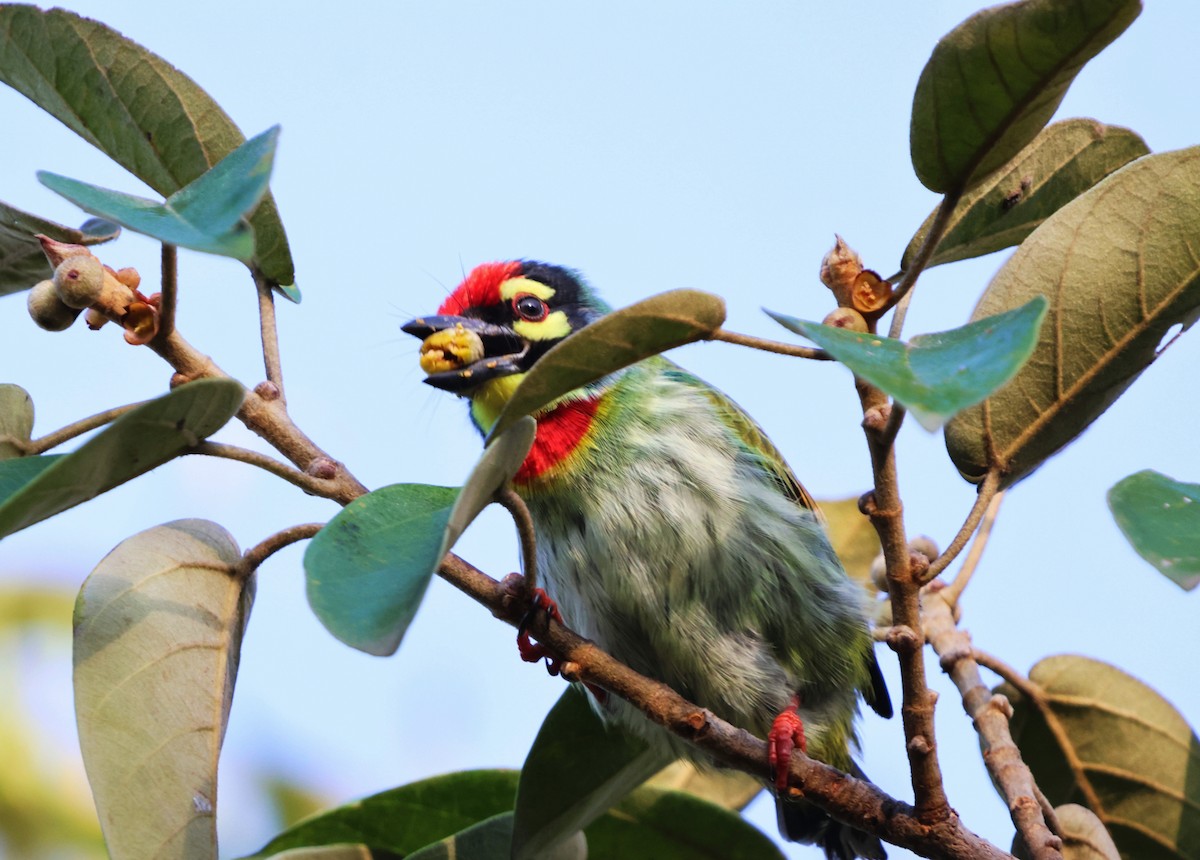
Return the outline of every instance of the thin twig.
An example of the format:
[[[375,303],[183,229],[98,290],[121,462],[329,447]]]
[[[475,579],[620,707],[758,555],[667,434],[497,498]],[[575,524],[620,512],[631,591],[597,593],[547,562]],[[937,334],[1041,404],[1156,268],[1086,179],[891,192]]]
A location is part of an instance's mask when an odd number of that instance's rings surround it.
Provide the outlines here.
[[[731,767],[762,779],[767,775],[767,743],[726,722],[662,684],[637,673],[543,613],[536,613],[530,631],[562,661],[563,676],[604,688],[637,706],[648,718]],[[917,816],[912,807],[885,794],[873,784],[849,776],[797,752],[792,754],[788,783],[834,817],[926,857],[962,860],[1005,860],[1009,855],[969,831],[952,810],[935,822]],[[451,553],[440,566],[438,574],[514,627],[527,617],[530,603],[520,593],[506,587]]]
[[[1014,687],[1023,695],[1032,700],[1041,698],[1041,691],[1027,677],[1005,662],[991,654],[974,647],[971,648],[971,657],[976,663],[994,673]]]
[[[27,455],[40,454],[89,431],[110,423],[122,415],[142,405],[144,401],[112,408],[72,423],[37,439],[26,441],[9,436],[0,437],[0,441],[8,441]]]
[[[928,231],[921,245],[907,267],[902,280],[893,293],[890,304],[895,307],[904,302],[904,310],[898,309],[892,320],[889,336],[893,338],[899,338],[901,333],[906,312],[908,298],[920,275],[927,266],[949,225],[950,218],[961,196],[961,189],[944,195]]]
[[[536,538],[532,517],[523,499],[509,486],[505,486],[495,493],[495,500],[510,513],[516,526],[522,553],[522,568],[526,588],[531,594],[537,587],[537,571]]]
[[[313,495],[326,496],[329,488],[329,482],[302,472],[287,464],[254,450],[228,444],[205,441],[190,449],[188,453],[224,458],[255,466],[271,473]]]
[[[966,545],[982,520],[990,504],[999,491],[1000,473],[993,469],[987,473],[978,491],[976,499],[964,523],[947,548],[930,565],[925,574],[923,584],[930,582],[940,574],[958,555]]]
[[[237,568],[238,574],[244,578],[252,574],[269,557],[290,544],[314,537],[325,525],[321,523],[308,523],[290,527],[274,534],[265,539],[246,552]]]
[[[177,305],[177,249],[175,245],[164,243],[161,248],[161,295],[159,309],[159,327],[155,337],[160,338],[166,338],[174,331]]]
[[[925,589],[922,614],[924,628],[929,642],[941,660],[941,665],[959,690],[964,708],[980,737],[985,766],[1004,797],[1015,827],[1029,849],[1032,860],[1062,860],[1062,840],[1050,831],[1042,811],[1036,784],[1011,735],[1009,724],[1011,706],[1005,697],[993,694],[983,682],[972,649],[969,634],[956,626],[952,604],[945,599],[945,589]]]
[[[896,401],[891,402],[887,423],[880,434],[878,440],[878,444],[882,450],[891,449],[908,411]]]
[[[904,293],[896,303],[894,307],[894,311],[890,323],[888,336],[893,339],[899,339],[902,332],[907,313],[912,301],[913,292],[911,288]]]
[[[986,510],[975,539],[961,569],[943,593],[945,599],[953,605],[957,603],[976,569],[985,549],[1006,491],[1000,491],[991,500]]]
[[[708,340],[721,341],[773,353],[796,357],[825,361],[831,361],[835,360],[830,354],[821,349],[779,342],[734,332],[719,327],[709,335]]]
[[[261,273],[255,270],[254,279],[258,293],[262,348],[267,380],[277,388],[280,402],[285,402],[285,397],[275,309],[273,288]]]

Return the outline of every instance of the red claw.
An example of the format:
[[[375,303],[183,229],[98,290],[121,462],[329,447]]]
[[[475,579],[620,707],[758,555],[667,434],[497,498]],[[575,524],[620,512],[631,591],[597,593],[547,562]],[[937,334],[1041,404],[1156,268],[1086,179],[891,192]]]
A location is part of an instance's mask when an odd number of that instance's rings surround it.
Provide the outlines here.
[[[788,706],[775,719],[768,736],[768,759],[775,781],[776,788],[780,793],[787,789],[789,765],[792,752],[797,746],[802,752],[806,752],[806,742],[803,723],[797,712],[800,706],[800,695],[793,695]]]

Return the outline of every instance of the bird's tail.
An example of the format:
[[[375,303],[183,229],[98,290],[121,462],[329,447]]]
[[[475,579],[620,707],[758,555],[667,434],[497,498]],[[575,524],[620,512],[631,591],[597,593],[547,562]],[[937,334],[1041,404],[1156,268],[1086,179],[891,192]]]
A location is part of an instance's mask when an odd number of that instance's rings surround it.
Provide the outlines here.
[[[779,797],[776,802],[778,823],[781,834],[790,841],[821,846],[828,860],[854,860],[859,857],[868,860],[886,860],[887,855],[882,843],[877,837],[833,819],[823,810],[802,800]],[[860,779],[868,779],[857,766],[852,763],[850,773]]]

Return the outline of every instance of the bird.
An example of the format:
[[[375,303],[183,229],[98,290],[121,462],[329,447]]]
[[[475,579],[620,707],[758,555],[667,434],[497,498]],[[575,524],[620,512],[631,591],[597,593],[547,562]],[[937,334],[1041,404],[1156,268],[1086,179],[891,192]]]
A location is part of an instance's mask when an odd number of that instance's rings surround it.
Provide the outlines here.
[[[534,521],[538,582],[566,625],[636,671],[662,682],[723,719],[769,740],[774,767],[779,825],[785,839],[820,845],[829,860],[887,857],[879,839],[835,820],[814,805],[785,796],[788,759],[795,745],[833,767],[863,777],[852,757],[859,697],[884,718],[893,710],[874,652],[864,590],[846,574],[827,537],[816,505],[763,430],[729,398],[663,356],[651,356],[560,397],[533,414],[538,426],[533,446],[511,481]],[[555,345],[612,310],[577,270],[521,258],[478,265],[442,302],[435,315],[415,318],[401,329],[423,340],[420,359],[428,384],[467,399],[472,423],[485,436],[527,372]],[[617,696],[588,691],[601,717],[693,761],[704,757]]]

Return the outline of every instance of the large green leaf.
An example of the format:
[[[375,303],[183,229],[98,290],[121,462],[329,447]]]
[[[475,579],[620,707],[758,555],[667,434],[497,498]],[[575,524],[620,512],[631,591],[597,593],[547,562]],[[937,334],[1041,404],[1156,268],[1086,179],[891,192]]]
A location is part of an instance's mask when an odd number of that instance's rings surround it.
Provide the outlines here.
[[[53,271],[35,235],[40,233],[61,242],[84,245],[94,245],[114,239],[120,234],[118,225],[99,219],[89,219],[78,229],[64,226],[25,212],[0,202],[0,296],[27,290],[35,284],[52,276]]]
[[[233,572],[241,556],[233,538],[221,526],[202,520],[181,520],[147,530],[122,542],[98,565],[85,582],[74,610],[74,691],[81,747],[109,852],[115,858],[203,858],[216,856],[217,765],[234,687],[241,641],[254,590]]]
[[[1048,305],[1045,299],[1037,296],[1018,309],[988,317],[951,331],[914,337],[909,343],[868,333],[860,333],[769,312],[779,323],[817,343],[860,377],[879,387],[907,407],[925,428],[932,431],[961,410],[978,403],[1010,379],[1031,355]]]
[[[461,831],[492,816],[511,810],[518,777],[515,771],[481,770],[439,776],[377,794],[313,817],[288,829],[245,860],[259,860],[292,849],[314,846],[362,843],[372,848],[404,855]]]
[[[1035,138],[1052,116],[1081,67],[1117,37],[1141,12],[1140,0],[1025,0],[984,10],[972,16],[939,41],[919,79],[913,103],[910,137],[912,163],[920,181],[934,192],[953,193],[971,185],[1008,161]]]
[[[254,233],[241,217],[257,206],[268,186],[279,130],[277,125],[243,144],[194,181],[168,197],[164,203],[99,187],[44,171],[37,174],[43,184],[87,211],[168,244],[235,258],[247,262],[253,258],[255,250]]]
[[[616,726],[605,726],[591,708],[584,693],[572,687],[565,692],[545,720],[525,761],[517,794],[512,849],[512,860],[535,858],[584,828],[674,758],[665,744],[652,747]],[[598,853],[594,856],[623,856]]]
[[[512,840],[513,812],[505,812],[477,824],[443,840],[408,855],[407,860],[493,860],[506,857]],[[577,833],[573,839],[560,843],[539,856],[539,860],[587,860],[589,853],[586,839],[582,833]]]
[[[1184,483],[1152,470],[1145,470],[1124,478],[1109,490],[1108,503],[1116,522],[1139,555],[1184,590],[1191,590],[1200,584],[1200,484]]]
[[[1050,300],[1050,310],[1033,355],[1011,382],[981,404],[961,412],[946,427],[946,443],[952,459],[965,478],[978,481],[992,466],[1005,473],[1005,486],[1016,482],[1077,436],[1111,404],[1155,358],[1163,337],[1174,324],[1190,325],[1200,311],[1200,277],[1195,250],[1200,247],[1200,147],[1145,157],[1119,170],[1052,216],[1029,237],[990,283],[973,314],[973,320],[996,315],[1043,295]]]
[[[446,553],[446,528],[459,490],[419,484],[398,484],[384,487],[353,500],[311,540],[304,556],[308,600],[313,611],[329,631],[342,642],[370,654],[385,656],[395,653],[420,604],[432,575]]]
[[[783,860],[784,855],[772,840],[736,813],[686,793],[645,786],[635,790],[613,808],[610,813],[597,819],[586,831],[589,856],[596,858],[621,858],[625,860]]]
[[[191,79],[158,56],[102,24],[61,9],[43,11],[30,5],[0,5],[0,80],[22,93],[166,197],[189,184],[244,142],[244,136],[224,111]],[[295,279],[287,240],[272,197],[268,194],[249,220],[256,236],[256,265],[268,280],[286,289]],[[300,297],[295,288],[283,290],[294,301]]]
[[[681,345],[706,338],[725,321],[724,301],[717,296],[693,290],[675,290],[654,296],[609,314],[566,338],[543,355],[526,375],[498,417],[491,431],[491,437],[500,434],[519,417],[530,414],[560,396],[642,359]]]
[[[1104,125],[1089,119],[1073,119],[1048,126],[1011,161],[966,192],[952,212],[941,242],[927,264],[931,266],[979,256],[1019,244],[1050,215],[1111,173],[1150,151],[1140,136],[1125,128]],[[900,268],[905,271],[921,246],[936,215],[936,211],[929,216],[905,249]]]
[[[56,458],[17,491],[0,502],[0,538],[90,499],[183,454],[220,428],[236,413],[245,395],[240,383],[227,379],[205,379],[188,383],[123,415],[72,453]],[[12,460],[0,465],[17,468],[22,460]],[[46,463],[51,458],[41,457],[36,462]]]
[[[1054,656],[1041,661],[1029,672],[1037,701],[1032,701],[1006,684],[1000,690],[1014,702],[1013,736],[1039,787],[1052,804],[1080,803],[1091,809],[1108,829],[1123,857],[1143,860],[1195,860],[1200,856],[1200,741],[1179,712],[1153,689],[1111,665],[1079,656]]]
[[[19,386],[5,383],[0,385],[0,461],[23,456],[23,450],[13,442],[30,442],[34,420],[33,402],[28,392]],[[7,435],[12,441],[5,441]]]
[[[0,505],[16,494],[48,468],[67,455],[43,455],[0,460]]]

